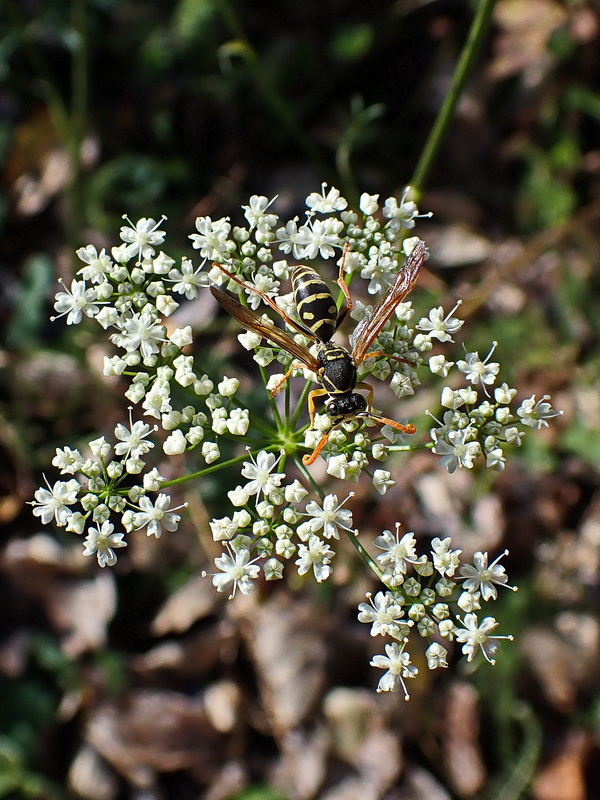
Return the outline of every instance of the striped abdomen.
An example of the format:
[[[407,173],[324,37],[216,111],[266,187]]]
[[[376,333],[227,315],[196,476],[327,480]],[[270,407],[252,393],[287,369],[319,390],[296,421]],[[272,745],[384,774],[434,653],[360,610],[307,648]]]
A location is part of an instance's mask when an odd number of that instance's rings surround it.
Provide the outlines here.
[[[295,302],[300,319],[304,326],[318,339],[323,342],[328,342],[337,328],[338,311],[330,288],[313,268],[305,265],[301,265],[294,268],[292,275],[292,283]]]

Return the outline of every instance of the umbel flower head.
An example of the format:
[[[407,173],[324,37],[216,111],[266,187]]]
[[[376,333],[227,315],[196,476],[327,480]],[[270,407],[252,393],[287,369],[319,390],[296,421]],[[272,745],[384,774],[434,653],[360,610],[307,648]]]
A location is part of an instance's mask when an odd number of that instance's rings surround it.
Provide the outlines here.
[[[397,199],[363,193],[355,210],[337,188],[324,185],[307,196],[305,213],[288,220],[277,215],[276,199],[253,195],[241,209],[240,219],[198,217],[190,240],[200,259],[173,257],[160,248],[166,243],[165,219],[126,220],[120,231],[120,244],[105,251],[88,244],[76,251],[82,265],[69,286],[62,286],[55,299],[56,318],[69,325],[88,324],[115,349],[104,360],[104,375],[122,381],[130,417],[78,449],[58,448],[52,463],[59,478],[34,492],[33,512],[43,524],[54,524],[82,537],[83,552],[106,567],[125,557],[128,537],[174,535],[186,504],[173,506],[170,489],[188,480],[199,479],[199,487],[228,486],[213,502],[217,514],[207,526],[217,548],[211,582],[230,598],[250,593],[260,581],[282,580],[326,582],[333,576],[342,539],[349,539],[378,583],[359,606],[357,618],[385,643],[371,662],[379,671],[378,691],[404,692],[417,675],[410,649],[423,637],[428,669],[447,668],[454,647],[471,660],[479,653],[492,663],[499,647],[498,622],[480,610],[497,599],[499,588],[510,588],[504,566],[481,551],[469,563],[448,536],[433,539],[427,549],[398,523],[390,530],[372,531],[367,518],[360,531],[355,525],[354,492],[331,484],[363,482],[359,496],[387,494],[397,483],[396,452],[430,449],[438,465],[451,473],[461,469],[503,469],[512,449],[557,416],[546,395],[518,399],[518,390],[501,382],[501,363],[491,360],[496,342],[485,357],[465,349],[457,356],[448,352],[464,323],[457,315],[460,303],[449,310],[440,305],[418,314],[409,295],[428,251],[413,229],[421,216],[409,186]],[[257,363],[244,374],[237,360],[220,369],[194,341],[192,326],[172,324],[180,304],[198,298],[209,289],[240,326],[238,340]],[[385,415],[374,407],[388,395],[401,401],[434,380],[439,388],[439,405],[428,413],[429,424]],[[345,363],[343,380],[324,369],[332,352]],[[298,261],[318,271],[298,291]],[[326,305],[312,307],[316,280]],[[347,345],[339,343],[342,319],[349,332]],[[336,277],[340,299],[327,286]],[[323,315],[329,334],[319,333]]]

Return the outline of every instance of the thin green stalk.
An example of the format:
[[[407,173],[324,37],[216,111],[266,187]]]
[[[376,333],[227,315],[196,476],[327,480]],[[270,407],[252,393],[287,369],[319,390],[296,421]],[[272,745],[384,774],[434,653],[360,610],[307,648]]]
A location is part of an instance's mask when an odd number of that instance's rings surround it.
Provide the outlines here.
[[[268,446],[260,446],[253,450],[247,451],[243,454],[230,459],[226,461],[222,461],[190,474],[182,476],[178,478],[167,481],[161,484],[161,489],[185,483],[191,480],[205,476],[226,468],[257,454],[262,450],[269,451],[276,451],[279,449],[278,445],[272,445]]]
[[[217,0],[222,16],[236,40],[229,48],[233,52],[239,53],[244,59],[255,80],[256,84],[271,112],[278,118],[284,127],[320,173],[325,177],[329,176],[331,171],[309,137],[305,133],[292,110],[292,105],[286,101],[263,66],[257,53],[248,40],[238,17],[231,3],[227,0]]]
[[[79,241],[84,221],[85,198],[81,162],[81,152],[87,124],[88,92],[88,18],[87,0],[73,0],[72,11],[72,24],[75,42],[72,53],[71,72],[71,107],[68,146],[70,160],[71,176],[68,190],[69,204],[69,212],[67,216],[67,242],[72,252]]]
[[[370,568],[381,582],[383,578],[383,572],[377,563],[364,547],[359,540],[358,535],[348,533],[347,535],[349,540],[358,552],[361,558]]]
[[[442,105],[413,174],[410,184],[415,190],[418,195],[422,189],[431,168],[439,151],[452,118],[459,98],[483,41],[490,23],[496,0],[479,0],[476,4],[476,12],[465,44],[452,79],[450,89]]]
[[[88,64],[87,41],[87,0],[73,0],[72,11],[72,25],[75,36],[75,45],[72,52],[71,75],[71,109],[66,105],[56,87],[57,83],[40,47],[31,38],[30,30],[34,30],[34,26],[27,26],[19,8],[15,2],[7,2],[7,10],[14,25],[22,31],[23,49],[32,67],[43,90],[48,112],[69,158],[70,172],[70,180],[67,192],[68,207],[66,229],[66,236],[68,249],[73,251],[79,242],[81,227],[81,211],[84,207],[80,165],[81,149],[87,121],[87,70]]]

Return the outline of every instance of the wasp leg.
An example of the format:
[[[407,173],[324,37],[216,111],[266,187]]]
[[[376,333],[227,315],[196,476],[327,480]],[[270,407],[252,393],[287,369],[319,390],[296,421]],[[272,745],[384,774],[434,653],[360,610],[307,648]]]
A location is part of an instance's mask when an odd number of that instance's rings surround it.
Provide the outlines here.
[[[272,298],[261,291],[243,281],[218,262],[213,262],[214,265],[229,277],[229,278],[249,292],[258,296],[278,314],[284,321],[288,325],[293,328],[304,336],[311,336],[312,334],[296,322],[279,307]]]
[[[276,396],[295,370],[304,368],[306,366],[300,362],[293,362],[289,369],[276,385],[271,389],[270,394],[273,398]]]
[[[412,434],[416,433],[416,427],[410,423],[403,424],[382,416],[368,412],[359,412],[357,416],[369,417],[382,426],[387,425],[401,432]]]
[[[349,249],[349,245],[347,241],[344,245],[338,278],[336,282],[344,294],[345,302],[345,307],[338,312],[338,316],[336,321],[335,330],[337,330],[347,315],[352,309],[354,305],[349,289],[345,280],[345,268],[346,256]]]
[[[302,457],[302,461],[305,466],[308,466],[312,465],[319,455],[327,442],[331,431],[323,436],[311,454],[306,454]]]
[[[328,395],[328,392],[322,388],[311,390],[308,396],[308,408],[310,420],[310,427],[313,428],[314,422],[314,418],[316,413],[315,402],[315,398],[325,396],[323,395]]]

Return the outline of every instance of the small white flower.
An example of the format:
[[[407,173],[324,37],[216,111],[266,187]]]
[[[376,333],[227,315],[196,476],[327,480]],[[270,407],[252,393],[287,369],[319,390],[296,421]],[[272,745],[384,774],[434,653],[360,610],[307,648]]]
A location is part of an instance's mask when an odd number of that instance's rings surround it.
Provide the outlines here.
[[[187,506],[187,503],[168,511],[172,499],[166,494],[160,493],[153,505],[151,499],[145,496],[140,498],[139,505],[140,511],[135,513],[134,518],[134,523],[136,530],[147,526],[147,535],[159,538],[163,528],[171,532],[176,530],[182,517],[174,512]]]
[[[93,317],[98,313],[97,298],[97,291],[93,288],[86,289],[85,281],[80,281],[72,280],[70,291],[66,286],[64,292],[57,292],[55,299],[54,308],[58,312],[58,316],[51,317],[51,321],[54,321],[60,317],[67,315],[67,324],[72,325],[77,324],[81,321],[83,314],[89,317]]]
[[[344,210],[348,204],[346,199],[341,196],[339,190],[333,187],[325,194],[327,188],[327,184],[323,183],[321,187],[321,194],[314,192],[309,195],[306,200],[306,206],[316,212],[323,213],[331,213]]]
[[[459,597],[457,604],[464,612],[471,613],[481,609],[481,594],[478,592],[463,591]]]
[[[195,222],[198,233],[189,235],[194,248],[200,250],[201,257],[211,261],[225,261],[229,256],[227,241],[232,228],[228,218],[222,218],[219,220],[213,221],[209,216],[205,217],[198,217]]]
[[[442,540],[436,536],[431,543],[433,558],[433,562],[436,570],[443,576],[453,576],[457,567],[460,565],[460,558],[461,550],[450,550],[452,542],[451,537],[447,537]]]
[[[239,528],[238,524],[229,517],[224,517],[220,519],[214,519],[209,522],[209,524],[214,542],[221,541],[230,540],[236,535]]]
[[[212,463],[220,458],[220,450],[216,442],[204,441],[201,448],[201,453],[207,465]]]
[[[522,402],[516,413],[520,417],[522,424],[537,429],[544,427],[548,427],[548,419],[561,415],[561,412],[556,412],[548,402],[550,395],[544,395],[540,400],[536,401],[534,396]]]
[[[444,355],[438,355],[430,357],[429,361],[429,368],[432,373],[440,376],[441,377],[447,377],[449,370],[454,364],[454,362],[447,361]]]
[[[250,350],[257,348],[260,344],[262,337],[254,331],[247,331],[238,335],[238,340],[242,345],[245,349]]]
[[[182,431],[178,429],[172,432],[163,443],[163,451],[168,455],[179,455],[184,453],[187,447],[188,443]]]
[[[310,537],[307,545],[301,543],[298,547],[298,553],[299,557],[295,563],[298,568],[298,575],[304,575],[312,568],[316,580],[320,583],[327,579],[334,570],[330,565],[331,559],[335,554],[328,544],[324,542],[317,536],[313,534]]]
[[[460,569],[460,574],[465,580],[463,585],[465,590],[472,593],[480,591],[485,601],[497,598],[497,590],[494,584],[505,586],[515,591],[514,587],[508,586],[505,568],[499,562],[501,558],[508,554],[507,549],[488,566],[488,552],[476,552],[473,557],[474,565],[464,564]]]
[[[238,588],[242,594],[247,595],[254,587],[254,581],[259,577],[260,569],[250,557],[250,552],[244,548],[234,549],[227,543],[227,551],[215,559],[215,564],[220,572],[212,576],[212,581],[218,592],[222,592],[231,587],[230,600]]]
[[[224,377],[222,381],[218,385],[218,391],[222,396],[227,397],[232,397],[237,391],[239,387],[239,380],[236,378],[232,378]]]
[[[254,195],[250,197],[248,206],[242,205],[243,212],[250,226],[250,231],[256,228],[260,231],[269,231],[277,222],[278,217],[274,214],[266,214],[266,211],[276,198],[269,200],[267,197]]]
[[[284,492],[284,497],[286,502],[295,504],[300,502],[305,498],[308,493],[308,491],[296,478],[293,483],[286,486]]]
[[[512,640],[513,636],[490,637],[489,634],[497,627],[498,623],[493,617],[487,617],[482,620],[481,624],[478,623],[478,619],[474,613],[470,613],[465,616],[463,624],[464,628],[458,628],[455,633],[457,641],[463,644],[462,651],[467,657],[467,661],[472,661],[477,651],[477,648],[480,648],[487,661],[494,665],[495,661],[494,656],[499,648],[499,644],[498,639],[505,638]]]
[[[173,291],[184,296],[189,300],[197,299],[199,292],[199,288],[209,286],[209,279],[207,274],[200,271],[204,268],[205,260],[196,270],[190,258],[182,257],[181,269],[172,269],[169,273],[169,281],[174,282]]]
[[[139,263],[144,259],[149,259],[153,257],[155,253],[154,246],[163,242],[166,234],[158,229],[164,220],[164,217],[157,222],[153,219],[149,218],[141,218],[135,225],[125,217],[129,223],[130,227],[125,226],[121,228],[120,233],[121,239],[127,244],[126,253],[126,260],[136,255]]]
[[[371,666],[387,670],[378,683],[377,691],[382,692],[386,691],[397,692],[402,688],[406,700],[409,700],[409,695],[403,678],[413,678],[418,674],[418,669],[410,663],[410,653],[404,652],[405,642],[401,644],[394,642],[385,646],[386,655],[377,655],[370,661]]]
[[[395,638],[403,638],[408,635],[409,630],[413,623],[409,620],[400,622],[404,615],[404,611],[401,605],[391,592],[378,592],[373,598],[369,592],[367,596],[369,602],[359,604],[358,620],[364,623],[371,624],[371,636],[391,636]]]
[[[245,436],[248,430],[250,421],[248,409],[233,408],[231,411],[226,423],[227,430],[233,435],[240,436]]]
[[[161,487],[165,480],[165,478],[155,466],[151,471],[144,475],[143,482],[143,488],[147,491],[157,492]]]
[[[377,562],[384,567],[384,581],[388,583],[388,574],[391,581],[396,574],[402,575],[407,572],[408,564],[415,564],[419,562],[416,552],[416,541],[413,532],[408,532],[400,538],[400,525],[396,523],[396,530],[395,534],[388,530],[384,530],[374,541],[374,546],[384,551],[376,556]]]
[[[148,452],[154,447],[154,443],[145,439],[157,428],[152,428],[147,424],[139,420],[131,425],[131,409],[130,412],[130,429],[126,428],[121,422],[115,428],[115,437],[120,441],[114,447],[115,454],[127,458],[136,458]]]
[[[477,352],[467,353],[465,360],[459,360],[457,363],[457,368],[466,375],[467,380],[474,385],[480,383],[484,385],[488,385],[494,383],[500,368],[500,364],[496,362],[488,362],[497,345],[495,341],[486,358],[482,361]]]
[[[105,521],[99,528],[91,527],[84,542],[84,555],[89,556],[95,553],[100,567],[113,566],[118,559],[113,549],[127,546],[123,539],[124,533],[114,533],[114,526],[109,522]]]
[[[370,195],[366,193],[362,193],[359,200],[359,207],[362,212],[367,215],[373,215],[377,212],[378,208],[378,201],[379,195]]]
[[[515,389],[509,388],[507,384],[503,383],[502,385],[494,389],[494,397],[497,403],[501,403],[507,405],[509,405],[517,394],[517,390]]]
[[[459,302],[445,318],[443,309],[441,306],[430,311],[428,318],[422,318],[416,327],[427,334],[430,338],[434,338],[442,342],[452,342],[452,334],[456,333],[465,322],[452,316],[460,304]]]
[[[426,653],[428,668],[432,670],[438,668],[447,668],[447,651],[441,644],[434,642],[427,648]]]
[[[262,493],[268,498],[280,485],[285,476],[285,473],[273,473],[274,468],[276,467],[281,457],[265,451],[261,451],[256,455],[256,460],[250,455],[250,462],[244,462],[241,471],[241,475],[249,481],[244,488],[244,490],[248,496],[256,495],[257,503]]]
[[[43,524],[49,524],[53,519],[58,526],[65,526],[72,513],[69,506],[76,502],[80,486],[77,480],[73,479],[67,481],[58,481],[52,486],[48,485],[48,489],[42,487],[36,490],[32,503],[34,516],[41,518]]]
[[[453,473],[458,467],[472,468],[475,459],[481,452],[480,443],[472,439],[474,432],[468,427],[462,430],[450,430],[445,433],[443,438],[439,437],[435,428],[431,432],[435,442],[433,452],[441,456],[440,465],[446,468],[449,473]]]
[[[342,480],[345,480],[348,470],[348,459],[345,453],[339,455],[331,456],[327,462],[327,473]]]
[[[56,454],[52,461],[53,465],[60,469],[63,474],[69,474],[73,475],[79,471],[80,471],[84,463],[84,459],[83,458],[78,450],[65,447],[64,449],[56,448]]]
[[[392,479],[391,474],[388,470],[378,469],[374,471],[372,480],[374,486],[381,495],[384,495],[392,486],[396,485],[396,481]]]
[[[139,314],[135,313],[121,324],[121,333],[111,334],[111,339],[115,344],[128,352],[132,352],[139,349],[143,360],[159,352],[160,344],[166,341],[166,329],[148,313]]]
[[[309,535],[322,531],[322,535],[326,538],[334,538],[339,539],[339,528],[348,532],[354,533],[351,527],[352,523],[352,511],[342,508],[343,504],[354,494],[350,493],[340,504],[335,494],[327,494],[323,500],[322,506],[313,500],[307,504],[304,515],[311,518],[299,525],[297,531],[299,536],[305,540]]]
[[[81,275],[84,281],[90,281],[93,283],[101,283],[105,281],[107,275],[114,265],[109,256],[103,248],[98,255],[96,247],[92,245],[88,245],[85,247],[80,248],[76,251],[76,255],[87,265],[78,270],[77,274]]]

